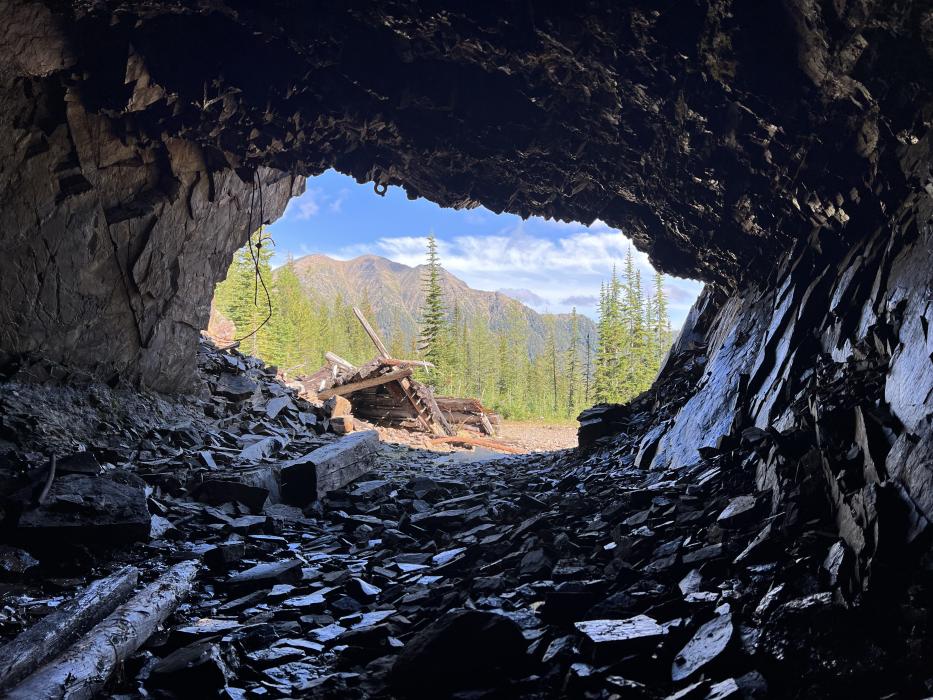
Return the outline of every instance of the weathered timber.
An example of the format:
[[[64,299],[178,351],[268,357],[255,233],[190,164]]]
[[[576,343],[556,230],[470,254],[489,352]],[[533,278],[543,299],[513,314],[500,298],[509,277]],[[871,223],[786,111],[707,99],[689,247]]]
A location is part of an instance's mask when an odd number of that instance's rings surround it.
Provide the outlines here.
[[[443,436],[435,438],[430,441],[433,444],[439,444],[443,443],[485,447],[493,450],[515,454],[522,454],[526,451],[516,447],[490,439],[465,436]]]
[[[357,371],[357,367],[353,365],[353,364],[332,352],[325,352],[325,359],[335,365],[352,372]]]
[[[372,459],[379,446],[378,432],[372,430],[355,433],[317,449],[282,466],[280,474],[282,497],[285,502],[295,505],[303,505],[323,497],[329,491],[337,489],[358,478],[371,469],[373,464]]]
[[[388,351],[383,343],[360,310],[354,306],[353,311],[359,321],[375,346],[376,346],[381,358],[390,359],[391,357]]]
[[[431,369],[436,366],[432,363],[427,361],[411,360],[397,359],[389,357],[385,357],[381,359],[381,364],[386,366],[409,367],[419,367]]]
[[[433,423],[447,436],[452,436],[456,435],[456,431],[452,428],[436,402],[433,391],[429,386],[419,384],[417,387],[411,387],[411,390],[415,392],[421,400],[427,407],[431,415]],[[408,389],[403,383],[403,389]]]
[[[76,637],[89,629],[129,597],[137,582],[139,572],[136,567],[128,566],[107,577],[93,582],[73,599],[45,617],[0,649],[0,689],[9,687],[64,650]]]
[[[195,561],[186,561],[172,567],[161,577],[118,608],[60,656],[44,666],[8,692],[6,697],[12,700],[78,700],[92,697],[99,692],[117,667],[148,640],[190,591],[200,564]]]
[[[484,432],[489,435],[494,435],[495,431],[492,424],[489,419],[485,414],[481,414],[480,419],[481,427]]]
[[[325,400],[330,397],[336,395],[346,396],[360,390],[399,381],[411,376],[412,372],[411,368],[406,368],[391,371],[385,374],[359,381],[333,387],[323,391],[318,394],[318,400]]]

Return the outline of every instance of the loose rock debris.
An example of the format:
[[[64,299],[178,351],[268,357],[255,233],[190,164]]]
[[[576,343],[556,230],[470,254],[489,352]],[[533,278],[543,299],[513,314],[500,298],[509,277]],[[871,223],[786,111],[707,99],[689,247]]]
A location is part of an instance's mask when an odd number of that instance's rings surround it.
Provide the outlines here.
[[[111,491],[60,489],[75,479],[98,479],[142,495],[133,513],[151,518],[149,531],[134,533],[135,545],[109,537],[5,544],[2,633],[6,641],[82,593],[85,584],[131,563],[144,586],[180,564],[197,573],[190,590],[162,628],[127,646],[121,672],[112,674],[100,693],[115,697],[302,697],[705,698],[917,696],[933,690],[927,664],[930,579],[922,567],[877,591],[858,587],[854,556],[845,541],[834,536],[827,502],[803,488],[779,498],[755,487],[755,465],[808,451],[803,434],[747,430],[721,451],[708,450],[691,466],[655,473],[638,466],[647,422],[658,419],[649,401],[663,402],[664,389],[625,408],[593,412],[590,449],[469,461],[377,442],[371,432],[332,436],[325,407],[304,403],[272,380],[273,371],[234,352],[220,353],[205,345],[199,359],[211,397],[188,407],[188,421],[116,430],[88,438],[87,451],[57,462],[66,467],[47,506],[37,506],[14,487],[6,503],[25,513],[59,504],[63,512],[96,518],[102,507],[93,497]],[[22,680],[21,698],[53,685],[76,656],[68,651]],[[6,454],[7,461],[47,462],[31,455],[37,432],[25,430]],[[93,649],[93,631],[65,630],[76,649]],[[4,533],[15,541],[18,530],[9,519]],[[880,677],[865,658],[890,670]],[[614,420],[614,438],[599,425]]]

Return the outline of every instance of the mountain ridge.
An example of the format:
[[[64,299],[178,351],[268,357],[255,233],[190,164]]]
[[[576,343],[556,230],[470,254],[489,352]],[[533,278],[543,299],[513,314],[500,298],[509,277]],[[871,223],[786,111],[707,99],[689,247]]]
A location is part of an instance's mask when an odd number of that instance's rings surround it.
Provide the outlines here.
[[[374,322],[387,337],[396,331],[401,332],[406,345],[417,336],[419,313],[424,300],[423,280],[427,265],[409,266],[372,253],[345,260],[336,259],[320,252],[293,259],[292,264],[304,292],[314,298],[328,300],[340,296],[349,303],[359,305],[369,304],[374,313]],[[543,314],[501,291],[475,290],[464,281],[442,268],[440,282],[449,319],[456,308],[469,325],[484,319],[492,331],[506,330],[517,321],[527,327],[529,356],[534,358],[545,349],[549,320],[553,319],[558,350],[566,350],[570,341],[571,314]],[[591,318],[577,313],[581,347],[588,332],[594,349],[596,341],[596,327]]]

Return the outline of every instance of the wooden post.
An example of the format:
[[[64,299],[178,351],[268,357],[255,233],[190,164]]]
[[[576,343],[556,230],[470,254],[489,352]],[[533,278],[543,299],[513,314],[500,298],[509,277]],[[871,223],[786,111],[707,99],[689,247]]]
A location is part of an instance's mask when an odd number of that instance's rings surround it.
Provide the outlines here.
[[[369,337],[379,352],[381,357],[389,360],[390,356],[386,348],[381,340],[360,310],[354,306],[353,311]]]

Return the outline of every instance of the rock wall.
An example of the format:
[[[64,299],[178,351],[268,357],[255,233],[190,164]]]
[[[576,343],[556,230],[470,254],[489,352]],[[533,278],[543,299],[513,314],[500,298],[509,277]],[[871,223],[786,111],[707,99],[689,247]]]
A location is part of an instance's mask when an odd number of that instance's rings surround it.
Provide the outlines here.
[[[83,368],[105,378],[118,377],[157,389],[172,390],[186,387],[193,374],[193,354],[200,328],[206,326],[212,289],[250,229],[281,215],[289,198],[303,189],[303,179],[263,167],[241,178],[227,162],[213,162],[198,143],[165,134],[153,138],[133,128],[132,119],[115,120],[86,110],[80,87],[48,74],[72,64],[47,12],[14,13],[7,7],[4,65],[17,72],[14,79],[7,71],[0,87],[0,164],[0,352],[10,356],[28,354]],[[29,31],[46,33],[44,39],[13,40]],[[124,111],[131,114],[135,108],[131,98]]]
[[[769,458],[757,463],[758,488],[773,491],[773,513],[786,508],[786,500],[815,469],[821,473],[843,539],[857,557],[865,587],[885,537],[901,543],[929,537],[933,513],[933,341],[928,330],[933,317],[933,199],[923,197],[910,200],[890,221],[840,259],[812,245],[786,258],[775,275],[776,283],[755,284],[726,297],[708,291],[700,298],[668,361],[701,347],[703,371],[685,404],[646,439],[654,451],[649,468],[661,471],[691,466],[703,455],[730,451],[753,430],[814,445],[814,450],[791,461]]]

